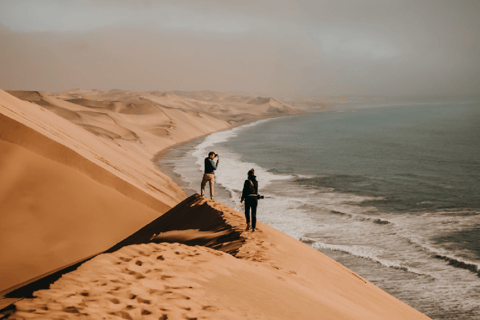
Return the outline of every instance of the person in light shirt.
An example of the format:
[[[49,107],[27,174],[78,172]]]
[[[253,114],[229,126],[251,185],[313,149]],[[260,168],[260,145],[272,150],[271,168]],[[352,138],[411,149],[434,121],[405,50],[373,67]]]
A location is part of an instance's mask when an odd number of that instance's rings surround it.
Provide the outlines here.
[[[211,153],[210,151],[208,157],[205,158],[204,163],[204,173],[203,178],[201,184],[201,195],[204,196],[205,192],[205,187],[208,181],[210,185],[210,196],[212,200],[214,196],[215,171],[218,167],[220,159],[219,160],[219,155],[212,151]],[[216,157],[217,159],[216,164],[214,160]]]

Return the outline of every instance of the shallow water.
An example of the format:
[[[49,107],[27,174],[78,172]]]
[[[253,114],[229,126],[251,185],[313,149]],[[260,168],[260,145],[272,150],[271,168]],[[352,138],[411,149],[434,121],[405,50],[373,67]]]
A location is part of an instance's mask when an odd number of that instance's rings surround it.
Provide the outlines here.
[[[239,200],[242,185],[248,170],[255,167],[260,192],[267,197],[259,203],[259,220],[304,242],[333,258],[393,295],[434,319],[480,319],[480,199],[478,195],[480,188],[480,101],[436,100],[432,101],[401,101],[387,104],[338,106],[331,111],[263,121],[215,134],[174,150],[161,160],[161,166],[171,168],[184,188],[198,191],[204,157],[212,150],[222,155],[217,174],[217,199],[241,211]]]

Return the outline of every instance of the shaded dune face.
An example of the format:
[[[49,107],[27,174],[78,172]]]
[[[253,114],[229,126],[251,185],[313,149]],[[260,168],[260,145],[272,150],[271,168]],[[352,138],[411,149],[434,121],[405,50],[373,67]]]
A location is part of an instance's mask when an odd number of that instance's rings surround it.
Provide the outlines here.
[[[197,194],[188,198],[167,212],[132,235],[106,251],[107,252],[113,252],[127,245],[138,244],[152,242],[176,242],[191,245],[199,245],[208,247],[235,255],[246,239],[241,236],[243,230],[241,230],[242,220],[230,210],[220,210],[228,207],[216,202],[206,200],[208,199]]]
[[[99,100],[79,99],[67,99],[66,101],[94,109],[106,110],[114,112],[130,114],[152,114],[157,113],[162,111],[153,103],[137,98],[139,99],[132,99],[129,101],[124,102],[124,101]]]
[[[257,105],[265,104],[270,102],[271,98],[267,98],[259,97],[252,99],[247,103]]]
[[[8,93],[20,99],[33,102],[38,102],[42,100],[43,100],[43,96],[37,91],[26,91],[20,90],[16,91],[12,90],[13,91],[8,91]]]
[[[123,126],[119,125],[115,119],[110,115],[106,113],[100,112],[79,111],[78,113],[80,117],[80,119],[72,121],[86,130],[96,135],[113,140],[118,139],[122,139],[132,141],[138,140],[139,138],[137,134],[133,131],[128,129]]]

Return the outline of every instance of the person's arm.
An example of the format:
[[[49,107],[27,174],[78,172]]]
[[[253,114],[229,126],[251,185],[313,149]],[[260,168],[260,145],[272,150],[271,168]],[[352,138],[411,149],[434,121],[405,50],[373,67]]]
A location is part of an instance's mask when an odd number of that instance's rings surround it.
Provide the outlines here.
[[[214,160],[210,158],[207,159],[209,160],[211,165],[214,170],[216,170],[218,166],[219,162],[219,161],[218,159],[216,165],[214,161]]]
[[[248,180],[244,182],[244,186],[242,191],[241,204],[245,199],[245,198],[247,195],[247,191],[249,191],[249,184]]]

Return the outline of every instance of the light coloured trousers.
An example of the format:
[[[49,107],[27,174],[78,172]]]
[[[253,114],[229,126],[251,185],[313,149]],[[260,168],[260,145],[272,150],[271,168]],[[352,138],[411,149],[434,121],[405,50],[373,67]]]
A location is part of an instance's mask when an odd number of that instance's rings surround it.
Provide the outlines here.
[[[214,188],[215,176],[216,175],[212,174],[205,173],[202,180],[201,185],[201,195],[205,195],[205,187],[208,181],[210,184],[210,195],[212,199],[214,196]]]

